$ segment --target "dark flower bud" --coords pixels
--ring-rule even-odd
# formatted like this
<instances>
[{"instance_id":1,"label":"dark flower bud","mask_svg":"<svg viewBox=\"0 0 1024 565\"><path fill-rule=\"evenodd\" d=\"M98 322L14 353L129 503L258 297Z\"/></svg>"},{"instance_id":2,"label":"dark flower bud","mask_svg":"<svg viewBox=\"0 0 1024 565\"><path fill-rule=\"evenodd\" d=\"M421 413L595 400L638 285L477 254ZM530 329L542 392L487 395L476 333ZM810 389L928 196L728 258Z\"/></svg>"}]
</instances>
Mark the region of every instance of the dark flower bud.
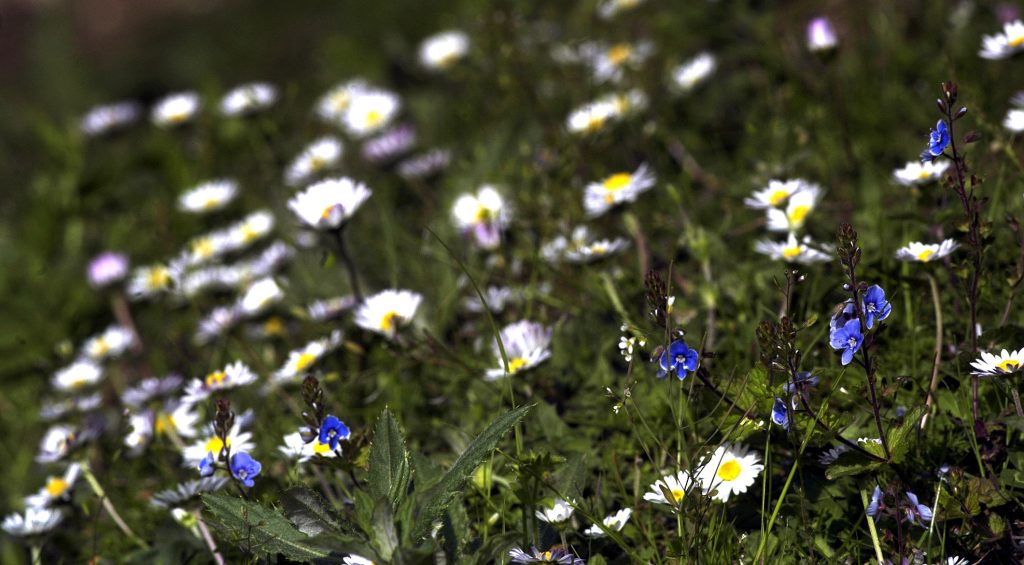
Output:
<instances>
[{"instance_id":1,"label":"dark flower bud","mask_svg":"<svg viewBox=\"0 0 1024 565\"><path fill-rule=\"evenodd\" d=\"M941 113L945 114L947 110L947 106L945 102L941 99L937 99L936 101L937 105L938 108Z\"/></svg>"},{"instance_id":2,"label":"dark flower bud","mask_svg":"<svg viewBox=\"0 0 1024 565\"><path fill-rule=\"evenodd\" d=\"M953 119L957 120L964 116L967 112L968 111L966 107L961 107L956 114Z\"/></svg>"},{"instance_id":3,"label":"dark flower bud","mask_svg":"<svg viewBox=\"0 0 1024 565\"><path fill-rule=\"evenodd\" d=\"M950 105L955 104L957 97L957 90L958 92L957 84L951 81L947 81L942 84L943 92L945 96L946 100Z\"/></svg>"},{"instance_id":4,"label":"dark flower bud","mask_svg":"<svg viewBox=\"0 0 1024 565\"><path fill-rule=\"evenodd\" d=\"M972 131L965 135L963 142L965 144L970 144L975 142L981 139L981 137L979 133L975 131Z\"/></svg>"}]
</instances>

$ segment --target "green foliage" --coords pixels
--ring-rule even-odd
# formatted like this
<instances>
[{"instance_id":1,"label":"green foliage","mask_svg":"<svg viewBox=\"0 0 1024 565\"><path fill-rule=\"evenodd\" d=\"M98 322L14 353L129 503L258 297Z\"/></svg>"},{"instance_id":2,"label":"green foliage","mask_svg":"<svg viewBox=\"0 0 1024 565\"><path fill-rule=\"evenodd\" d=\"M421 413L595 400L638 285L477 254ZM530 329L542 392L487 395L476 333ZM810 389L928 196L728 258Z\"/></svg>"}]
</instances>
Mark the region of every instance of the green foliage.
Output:
<instances>
[{"instance_id":1,"label":"green foliage","mask_svg":"<svg viewBox=\"0 0 1024 565\"><path fill-rule=\"evenodd\" d=\"M412 477L412 471L404 440L397 421L389 409L384 409L374 429L374 436L369 465L369 483L371 494L380 501L385 501L395 508L403 499Z\"/></svg>"},{"instance_id":2,"label":"green foliage","mask_svg":"<svg viewBox=\"0 0 1024 565\"><path fill-rule=\"evenodd\" d=\"M203 498L204 505L234 543L248 553L255 555L268 555L281 554L290 559L301 562L307 562L328 556L328 552L311 544L308 535L299 530L283 515L277 511L252 501L227 495L205 494Z\"/></svg>"}]
</instances>

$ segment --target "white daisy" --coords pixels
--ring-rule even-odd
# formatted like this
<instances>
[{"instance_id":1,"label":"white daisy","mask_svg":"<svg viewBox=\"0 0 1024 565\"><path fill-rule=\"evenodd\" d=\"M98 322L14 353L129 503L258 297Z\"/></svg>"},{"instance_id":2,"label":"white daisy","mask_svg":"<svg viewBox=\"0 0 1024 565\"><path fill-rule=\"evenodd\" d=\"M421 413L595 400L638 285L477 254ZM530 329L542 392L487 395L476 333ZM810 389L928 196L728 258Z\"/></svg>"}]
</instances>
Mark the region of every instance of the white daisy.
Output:
<instances>
[{"instance_id":1,"label":"white daisy","mask_svg":"<svg viewBox=\"0 0 1024 565\"><path fill-rule=\"evenodd\" d=\"M807 41L808 49L813 52L820 52L829 51L838 46L838 39L830 21L824 17L817 17L810 21L807 28Z\"/></svg>"},{"instance_id":2,"label":"white daisy","mask_svg":"<svg viewBox=\"0 0 1024 565\"><path fill-rule=\"evenodd\" d=\"M286 457L301 463L305 462L317 455L324 457L331 458L337 456L337 451L331 450L329 444L321 443L317 437L309 442L305 442L299 432L294 432L283 437L283 444L278 446L278 450Z\"/></svg>"},{"instance_id":3,"label":"white daisy","mask_svg":"<svg viewBox=\"0 0 1024 565\"><path fill-rule=\"evenodd\" d=\"M717 65L714 55L709 52L702 52L693 58L683 63L672 71L672 80L674 87L683 93L689 92L705 81L714 72Z\"/></svg>"},{"instance_id":4,"label":"white daisy","mask_svg":"<svg viewBox=\"0 0 1024 565\"><path fill-rule=\"evenodd\" d=\"M231 479L227 477L216 477L212 476L187 481L179 484L174 487L155 493L150 500L150 504L157 508L170 508L187 503L204 493L215 492L227 485ZM175 508L172 512L176 519L181 521L174 511L181 508Z\"/></svg>"},{"instance_id":5,"label":"white daisy","mask_svg":"<svg viewBox=\"0 0 1024 565\"><path fill-rule=\"evenodd\" d=\"M5 517L0 527L12 536L23 537L43 534L53 529L60 524L64 517L60 510L45 508L30 508L26 509L24 514L11 514Z\"/></svg>"},{"instance_id":6,"label":"white daisy","mask_svg":"<svg viewBox=\"0 0 1024 565\"><path fill-rule=\"evenodd\" d=\"M647 60L653 52L653 44L648 41L643 41L633 44L623 42L609 46L602 43L594 44L583 48L587 62L593 71L594 77L598 82L609 81L618 81L622 79L624 70L628 68L637 68Z\"/></svg>"},{"instance_id":7,"label":"white daisy","mask_svg":"<svg viewBox=\"0 0 1024 565\"><path fill-rule=\"evenodd\" d=\"M592 262L609 255L614 254L628 247L628 241L622 238L594 240L589 240L589 230L584 226L578 226L573 230L571 239L561 235L542 246L540 253L545 260L554 263L564 259L570 262L579 264Z\"/></svg>"},{"instance_id":8,"label":"white daisy","mask_svg":"<svg viewBox=\"0 0 1024 565\"><path fill-rule=\"evenodd\" d=\"M584 197L584 207L588 216L592 218L602 215L614 206L622 203L635 201L639 195L651 189L656 183L656 177L646 164L641 164L635 172L620 172L607 177L599 182L592 182L586 186Z\"/></svg>"},{"instance_id":9,"label":"white daisy","mask_svg":"<svg viewBox=\"0 0 1024 565\"><path fill-rule=\"evenodd\" d=\"M277 89L273 84L258 82L241 85L231 90L221 99L220 106L222 114L231 117L247 115L270 107L276 102L278 95Z\"/></svg>"},{"instance_id":10,"label":"white daisy","mask_svg":"<svg viewBox=\"0 0 1024 565\"><path fill-rule=\"evenodd\" d=\"M366 200L371 196L372 192L366 185L346 177L323 180L307 187L288 202L289 207L305 225L314 229L329 230L338 228L353 215Z\"/></svg>"},{"instance_id":11,"label":"white daisy","mask_svg":"<svg viewBox=\"0 0 1024 565\"><path fill-rule=\"evenodd\" d=\"M192 120L198 112L201 106L201 102L198 93L191 91L170 94L158 101L151 111L151 121L156 125L163 128L176 126Z\"/></svg>"},{"instance_id":12,"label":"white daisy","mask_svg":"<svg viewBox=\"0 0 1024 565\"><path fill-rule=\"evenodd\" d=\"M375 565L373 561L358 555L354 554L350 554L343 559L343 565Z\"/></svg>"},{"instance_id":13,"label":"white daisy","mask_svg":"<svg viewBox=\"0 0 1024 565\"><path fill-rule=\"evenodd\" d=\"M760 462L757 454L749 451L746 446L740 445L726 444L717 448L709 460L701 462L702 466L697 478L706 494L716 491L712 498L726 503L732 494L742 494L754 483L756 478L762 471L764 467Z\"/></svg>"},{"instance_id":14,"label":"white daisy","mask_svg":"<svg viewBox=\"0 0 1024 565\"><path fill-rule=\"evenodd\" d=\"M285 174L285 182L290 186L299 186L314 176L336 165L340 160L343 154L343 146L340 140L334 137L326 136L316 140L304 148L288 167Z\"/></svg>"},{"instance_id":15,"label":"white daisy","mask_svg":"<svg viewBox=\"0 0 1024 565\"><path fill-rule=\"evenodd\" d=\"M150 297L170 289L174 280L173 273L170 267L160 264L156 264L135 269L129 282L127 292L132 299L137 300Z\"/></svg>"},{"instance_id":16,"label":"white daisy","mask_svg":"<svg viewBox=\"0 0 1024 565\"><path fill-rule=\"evenodd\" d=\"M242 297L239 303L240 312L244 315L249 317L253 317L262 313L272 305L280 301L284 297L284 293L280 287L273 278L268 277L252 283Z\"/></svg>"},{"instance_id":17,"label":"white daisy","mask_svg":"<svg viewBox=\"0 0 1024 565\"><path fill-rule=\"evenodd\" d=\"M569 131L575 133L593 133L602 129L609 122L618 116L615 105L611 102L593 102L582 106L577 109L572 111L568 117L566 126Z\"/></svg>"},{"instance_id":18,"label":"white daisy","mask_svg":"<svg viewBox=\"0 0 1024 565\"><path fill-rule=\"evenodd\" d=\"M51 381L52 386L57 390L61 392L73 392L85 387L93 385L100 381L102 377L102 370L99 365L91 361L82 359L74 362L70 365L59 370L52 376Z\"/></svg>"},{"instance_id":19,"label":"white daisy","mask_svg":"<svg viewBox=\"0 0 1024 565\"><path fill-rule=\"evenodd\" d=\"M196 427L200 419L194 403L186 402L180 402L166 407L157 414L153 420L152 430L157 434L168 434L172 432L181 437L192 438L199 434Z\"/></svg>"},{"instance_id":20,"label":"white daisy","mask_svg":"<svg viewBox=\"0 0 1024 565\"><path fill-rule=\"evenodd\" d=\"M899 249L896 253L896 258L902 261L908 261L927 262L938 259L941 259L947 256L959 246L953 239L947 239L937 244L926 244L919 242L911 242L906 246Z\"/></svg>"},{"instance_id":21,"label":"white daisy","mask_svg":"<svg viewBox=\"0 0 1024 565\"><path fill-rule=\"evenodd\" d=\"M693 489L695 482L686 471L681 470L677 473L664 476L650 485L649 491L644 494L644 500L656 503L677 507L681 504L685 496L689 494Z\"/></svg>"},{"instance_id":22,"label":"white daisy","mask_svg":"<svg viewBox=\"0 0 1024 565\"><path fill-rule=\"evenodd\" d=\"M347 132L354 137L361 138L377 132L388 126L401 109L401 101L398 96L390 92L382 90L374 90L356 95L351 102L343 117L343 124Z\"/></svg>"},{"instance_id":23,"label":"white daisy","mask_svg":"<svg viewBox=\"0 0 1024 565\"><path fill-rule=\"evenodd\" d=\"M456 225L465 235L471 235L479 246L484 249L495 249L499 244L502 230L508 225L510 213L500 193L492 185L482 185L475 194L469 193L461 195L454 203L452 213Z\"/></svg>"},{"instance_id":24,"label":"white daisy","mask_svg":"<svg viewBox=\"0 0 1024 565\"><path fill-rule=\"evenodd\" d=\"M257 379L257 375L241 361L235 361L224 368L210 373L203 379L193 379L186 387L183 397L183 402L187 404L196 404L206 399L215 391L225 390L244 386L252 383Z\"/></svg>"},{"instance_id":25,"label":"white daisy","mask_svg":"<svg viewBox=\"0 0 1024 565\"><path fill-rule=\"evenodd\" d=\"M36 457L36 461L40 463L52 463L63 459L70 451L77 439L77 432L75 428L69 425L63 424L57 424L49 428L43 437L40 442L39 451Z\"/></svg>"},{"instance_id":26,"label":"white daisy","mask_svg":"<svg viewBox=\"0 0 1024 565\"><path fill-rule=\"evenodd\" d=\"M1024 369L1024 348L1015 351L1009 352L1004 348L998 356L987 352L981 352L981 357L970 364L976 369L971 374L982 376L991 376L1015 373Z\"/></svg>"},{"instance_id":27,"label":"white daisy","mask_svg":"<svg viewBox=\"0 0 1024 565\"><path fill-rule=\"evenodd\" d=\"M508 325L499 332L508 362L508 373L506 370L497 339L494 343L492 348L498 367L486 370L485 379L491 382L507 375L513 375L536 366L549 358L551 354L550 345L552 334L552 329L542 324L524 320Z\"/></svg>"},{"instance_id":28,"label":"white daisy","mask_svg":"<svg viewBox=\"0 0 1024 565\"><path fill-rule=\"evenodd\" d=\"M330 123L336 123L340 121L355 97L370 90L366 82L360 79L356 79L335 86L321 97L316 104L316 113L323 120Z\"/></svg>"},{"instance_id":29,"label":"white daisy","mask_svg":"<svg viewBox=\"0 0 1024 565\"><path fill-rule=\"evenodd\" d=\"M231 202L237 194L238 182L228 179L220 179L200 184L182 193L178 199L178 210L190 213L204 213L221 209Z\"/></svg>"},{"instance_id":30,"label":"white daisy","mask_svg":"<svg viewBox=\"0 0 1024 565\"><path fill-rule=\"evenodd\" d=\"M326 354L339 346L342 340L341 330L335 330L329 337L309 342L302 348L290 352L287 361L273 376L274 382L286 382L293 381L304 374Z\"/></svg>"},{"instance_id":31,"label":"white daisy","mask_svg":"<svg viewBox=\"0 0 1024 565\"><path fill-rule=\"evenodd\" d=\"M799 193L808 192L814 195L815 201L822 190L819 186L801 179L795 179L783 181L772 179L765 188L756 191L749 197L744 200L744 204L755 209L765 209L784 206L792 196Z\"/></svg>"},{"instance_id":32,"label":"white daisy","mask_svg":"<svg viewBox=\"0 0 1024 565\"><path fill-rule=\"evenodd\" d=\"M1003 31L994 35L985 35L982 39L982 48L979 52L980 57L991 60L1003 59L1020 52L1024 50L1024 22L1019 20L1004 23Z\"/></svg>"},{"instance_id":33,"label":"white daisy","mask_svg":"<svg viewBox=\"0 0 1024 565\"><path fill-rule=\"evenodd\" d=\"M798 240L795 234L791 232L786 242L777 242L769 240L761 240L755 243L755 251L768 256L772 259L803 264L810 264L829 261L833 257L815 247L828 248L821 245L815 245L809 236L805 236L802 240Z\"/></svg>"},{"instance_id":34,"label":"white daisy","mask_svg":"<svg viewBox=\"0 0 1024 565\"><path fill-rule=\"evenodd\" d=\"M238 251L263 238L271 232L275 224L274 216L268 210L260 210L249 215L240 222L231 226L223 233L226 243L225 251Z\"/></svg>"},{"instance_id":35,"label":"white daisy","mask_svg":"<svg viewBox=\"0 0 1024 565\"><path fill-rule=\"evenodd\" d=\"M184 263L189 266L194 266L203 264L211 261L231 251L231 243L227 232L223 231L216 231L195 237L187 244L182 256Z\"/></svg>"},{"instance_id":36,"label":"white daisy","mask_svg":"<svg viewBox=\"0 0 1024 565\"><path fill-rule=\"evenodd\" d=\"M80 130L88 137L95 137L125 126L137 120L141 112L141 108L137 103L130 101L125 101L96 107L87 112L80 120Z\"/></svg>"},{"instance_id":37,"label":"white daisy","mask_svg":"<svg viewBox=\"0 0 1024 565\"><path fill-rule=\"evenodd\" d=\"M415 314L422 300L422 295L408 290L388 289L366 298L355 312L355 323L360 327L373 332L379 333L389 338L395 337L399 328L409 323Z\"/></svg>"},{"instance_id":38,"label":"white daisy","mask_svg":"<svg viewBox=\"0 0 1024 565\"><path fill-rule=\"evenodd\" d=\"M928 162L910 161L902 169L896 169L893 173L894 180L899 184L905 186L919 186L929 184L940 179L950 165L950 161L937 159Z\"/></svg>"},{"instance_id":39,"label":"white daisy","mask_svg":"<svg viewBox=\"0 0 1024 565\"><path fill-rule=\"evenodd\" d=\"M29 508L46 508L51 506L54 502L63 498L69 493L74 486L80 473L80 465L76 463L69 464L62 476L49 476L44 487L35 494L25 497L25 505Z\"/></svg>"},{"instance_id":40,"label":"white daisy","mask_svg":"<svg viewBox=\"0 0 1024 565\"><path fill-rule=\"evenodd\" d=\"M799 230L804 224L807 217L817 204L819 193L814 190L801 190L791 196L785 209L773 208L767 209L767 230L775 231L793 232Z\"/></svg>"},{"instance_id":41,"label":"white daisy","mask_svg":"<svg viewBox=\"0 0 1024 565\"><path fill-rule=\"evenodd\" d=\"M608 529L614 531L621 531L631 517L632 512L632 508L625 508L602 519L602 524ZM600 538L606 535L597 525L593 525L582 532L586 537L593 538Z\"/></svg>"},{"instance_id":42,"label":"white daisy","mask_svg":"<svg viewBox=\"0 0 1024 565\"><path fill-rule=\"evenodd\" d=\"M426 68L432 70L445 70L467 54L469 47L469 38L464 32L456 30L450 30L433 35L427 38L421 43L419 51L419 58L422 65Z\"/></svg>"},{"instance_id":43,"label":"white daisy","mask_svg":"<svg viewBox=\"0 0 1024 565\"><path fill-rule=\"evenodd\" d=\"M609 19L622 12L630 10L643 3L644 0L603 0L598 6L597 10L600 17L604 19Z\"/></svg>"},{"instance_id":44,"label":"white daisy","mask_svg":"<svg viewBox=\"0 0 1024 565\"><path fill-rule=\"evenodd\" d=\"M186 467L198 468L201 461L210 453L216 459L225 447L230 447L232 453L245 452L251 452L255 447L251 433L241 431L241 425L237 421L228 432L226 443L212 433L212 429L208 430L208 435L201 436L199 440L187 446L182 450L183 464Z\"/></svg>"},{"instance_id":45,"label":"white daisy","mask_svg":"<svg viewBox=\"0 0 1024 565\"><path fill-rule=\"evenodd\" d=\"M86 340L82 347L82 354L95 362L118 357L135 344L135 340L133 332L127 328L117 325L106 328L103 333Z\"/></svg>"},{"instance_id":46,"label":"white daisy","mask_svg":"<svg viewBox=\"0 0 1024 565\"><path fill-rule=\"evenodd\" d=\"M1013 133L1019 133L1024 132L1024 109L1011 109L1004 120L1003 125L1006 129Z\"/></svg>"},{"instance_id":47,"label":"white daisy","mask_svg":"<svg viewBox=\"0 0 1024 565\"><path fill-rule=\"evenodd\" d=\"M207 343L221 336L241 320L242 317L237 304L232 304L234 305L217 307L199 322L197 331L194 337L197 344L202 345Z\"/></svg>"},{"instance_id":48,"label":"white daisy","mask_svg":"<svg viewBox=\"0 0 1024 565\"><path fill-rule=\"evenodd\" d=\"M564 522L570 518L574 511L574 501L567 501L560 498L556 498L551 507L545 507L540 509L535 512L535 516L541 521L549 523L559 523Z\"/></svg>"},{"instance_id":49,"label":"white daisy","mask_svg":"<svg viewBox=\"0 0 1024 565\"><path fill-rule=\"evenodd\" d=\"M503 311L508 304L518 302L523 298L522 293L507 287L490 286L482 290L487 306L491 312L497 313ZM469 312L480 313L484 312L485 308L478 295L475 292L463 301L463 305Z\"/></svg>"},{"instance_id":50,"label":"white daisy","mask_svg":"<svg viewBox=\"0 0 1024 565\"><path fill-rule=\"evenodd\" d=\"M131 454L136 455L140 453L151 441L154 433L153 426L153 416L151 411L146 411L141 413L133 413L128 416L128 420L129 432L125 437L123 442Z\"/></svg>"}]
</instances>

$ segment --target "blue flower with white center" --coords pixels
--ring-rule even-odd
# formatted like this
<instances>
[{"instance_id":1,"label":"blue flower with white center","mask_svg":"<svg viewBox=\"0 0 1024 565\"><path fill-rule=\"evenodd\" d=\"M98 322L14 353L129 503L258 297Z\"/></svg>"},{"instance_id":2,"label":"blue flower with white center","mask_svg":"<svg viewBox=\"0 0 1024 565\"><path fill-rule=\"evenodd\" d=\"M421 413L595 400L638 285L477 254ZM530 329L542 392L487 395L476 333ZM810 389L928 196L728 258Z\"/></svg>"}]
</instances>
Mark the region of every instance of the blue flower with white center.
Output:
<instances>
[{"instance_id":1,"label":"blue flower with white center","mask_svg":"<svg viewBox=\"0 0 1024 565\"><path fill-rule=\"evenodd\" d=\"M324 420L321 426L319 434L319 443L328 445L332 451L337 449L339 440L348 440L350 436L350 429L339 419L333 415L328 415Z\"/></svg>"},{"instance_id":2,"label":"blue flower with white center","mask_svg":"<svg viewBox=\"0 0 1024 565\"><path fill-rule=\"evenodd\" d=\"M215 468L215 461L213 452L208 452L206 456L199 462L198 469L201 477L208 477L214 474Z\"/></svg>"},{"instance_id":3,"label":"blue flower with white center","mask_svg":"<svg viewBox=\"0 0 1024 565\"><path fill-rule=\"evenodd\" d=\"M842 366L848 365L852 360L854 355L860 348L863 342L864 337L861 331L860 320L853 319L848 321L842 326L835 329L831 332L830 339L830 345L834 349L843 351L841 359Z\"/></svg>"},{"instance_id":4,"label":"blue flower with white center","mask_svg":"<svg viewBox=\"0 0 1024 565\"><path fill-rule=\"evenodd\" d=\"M866 510L866 514L870 517L877 519L880 506L882 502L882 491L880 487L876 485L869 504Z\"/></svg>"},{"instance_id":5,"label":"blue flower with white center","mask_svg":"<svg viewBox=\"0 0 1024 565\"><path fill-rule=\"evenodd\" d=\"M863 300L864 313L866 320L867 328L872 330L875 320L881 321L886 319L891 312L891 305L885 298L885 292L879 285L873 285L866 290Z\"/></svg>"},{"instance_id":6,"label":"blue flower with white center","mask_svg":"<svg viewBox=\"0 0 1024 565\"><path fill-rule=\"evenodd\" d=\"M948 128L946 124L943 120L939 120L936 126L936 130L931 130L927 149L921 154L921 160L926 162L931 161L942 154L944 150L948 147L951 141Z\"/></svg>"},{"instance_id":7,"label":"blue flower with white center","mask_svg":"<svg viewBox=\"0 0 1024 565\"><path fill-rule=\"evenodd\" d=\"M790 425L789 413L789 409L784 401L780 398L776 397L773 409L771 413L771 421L775 424L781 426L783 429L788 430Z\"/></svg>"},{"instance_id":8,"label":"blue flower with white center","mask_svg":"<svg viewBox=\"0 0 1024 565\"><path fill-rule=\"evenodd\" d=\"M671 343L667 350L662 353L659 362L658 378L663 378L670 372L675 372L680 381L685 379L688 373L695 371L699 363L699 357L697 351L688 347L684 340L680 339Z\"/></svg>"},{"instance_id":9,"label":"blue flower with white center","mask_svg":"<svg viewBox=\"0 0 1024 565\"><path fill-rule=\"evenodd\" d=\"M913 493L907 490L906 495L909 502L909 507L905 509L908 521L919 525L923 527L928 527L933 517L931 509L926 505L919 502L918 497Z\"/></svg>"},{"instance_id":10,"label":"blue flower with white center","mask_svg":"<svg viewBox=\"0 0 1024 565\"><path fill-rule=\"evenodd\" d=\"M229 467L232 475L246 487L254 487L254 479L261 471L262 467L260 463L245 452L238 452L231 456Z\"/></svg>"}]
</instances>

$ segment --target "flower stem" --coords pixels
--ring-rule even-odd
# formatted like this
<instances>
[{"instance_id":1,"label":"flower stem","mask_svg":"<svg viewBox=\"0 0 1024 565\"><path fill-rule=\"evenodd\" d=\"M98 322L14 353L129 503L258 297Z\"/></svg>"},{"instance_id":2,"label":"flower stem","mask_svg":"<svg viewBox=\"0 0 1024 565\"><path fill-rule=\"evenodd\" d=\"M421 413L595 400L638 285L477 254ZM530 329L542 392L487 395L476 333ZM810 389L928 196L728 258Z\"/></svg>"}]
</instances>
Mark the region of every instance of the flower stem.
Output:
<instances>
[{"instance_id":1,"label":"flower stem","mask_svg":"<svg viewBox=\"0 0 1024 565\"><path fill-rule=\"evenodd\" d=\"M877 392L875 369L869 353L870 343L864 343L861 348L864 369L867 377L869 392L869 400L880 439L887 462L891 456L883 424L881 418L881 414ZM868 331L865 314L862 307L859 284L856 277L855 264L852 258L847 266L855 312L859 319L862 331L866 333Z\"/></svg>"},{"instance_id":2,"label":"flower stem","mask_svg":"<svg viewBox=\"0 0 1024 565\"><path fill-rule=\"evenodd\" d=\"M872 517L866 515L869 531L871 536L872 542L879 565L881 565L885 562L874 521ZM862 502L866 511L869 505L869 498L866 490L862 490L861 493Z\"/></svg>"},{"instance_id":3,"label":"flower stem","mask_svg":"<svg viewBox=\"0 0 1024 565\"><path fill-rule=\"evenodd\" d=\"M929 274L926 275L930 285L936 324L935 351L932 374L926 400L926 410L922 417L920 427L923 431L927 423L934 400L935 392L937 388L943 341L943 323L939 290L935 279Z\"/></svg>"},{"instance_id":4,"label":"flower stem","mask_svg":"<svg viewBox=\"0 0 1024 565\"><path fill-rule=\"evenodd\" d=\"M346 270L352 292L357 302L361 303L364 299L361 291L355 266L347 249L343 233L344 225L332 231L334 235L338 254Z\"/></svg>"},{"instance_id":5,"label":"flower stem","mask_svg":"<svg viewBox=\"0 0 1024 565\"><path fill-rule=\"evenodd\" d=\"M193 512L203 539L207 546L210 550L217 565L224 565L225 563L224 559L217 547L216 543L203 519L202 520L200 509Z\"/></svg>"},{"instance_id":6,"label":"flower stem","mask_svg":"<svg viewBox=\"0 0 1024 565\"><path fill-rule=\"evenodd\" d=\"M41 554L41 546L37 544L32 544L30 547L30 561L31 565L42 565Z\"/></svg>"},{"instance_id":7,"label":"flower stem","mask_svg":"<svg viewBox=\"0 0 1024 565\"><path fill-rule=\"evenodd\" d=\"M99 497L104 508L118 527L129 539L142 548L148 549L148 544L138 536L134 532L121 517L98 481L91 469L87 461L83 461L80 465L80 470L94 492Z\"/></svg>"}]
</instances>

